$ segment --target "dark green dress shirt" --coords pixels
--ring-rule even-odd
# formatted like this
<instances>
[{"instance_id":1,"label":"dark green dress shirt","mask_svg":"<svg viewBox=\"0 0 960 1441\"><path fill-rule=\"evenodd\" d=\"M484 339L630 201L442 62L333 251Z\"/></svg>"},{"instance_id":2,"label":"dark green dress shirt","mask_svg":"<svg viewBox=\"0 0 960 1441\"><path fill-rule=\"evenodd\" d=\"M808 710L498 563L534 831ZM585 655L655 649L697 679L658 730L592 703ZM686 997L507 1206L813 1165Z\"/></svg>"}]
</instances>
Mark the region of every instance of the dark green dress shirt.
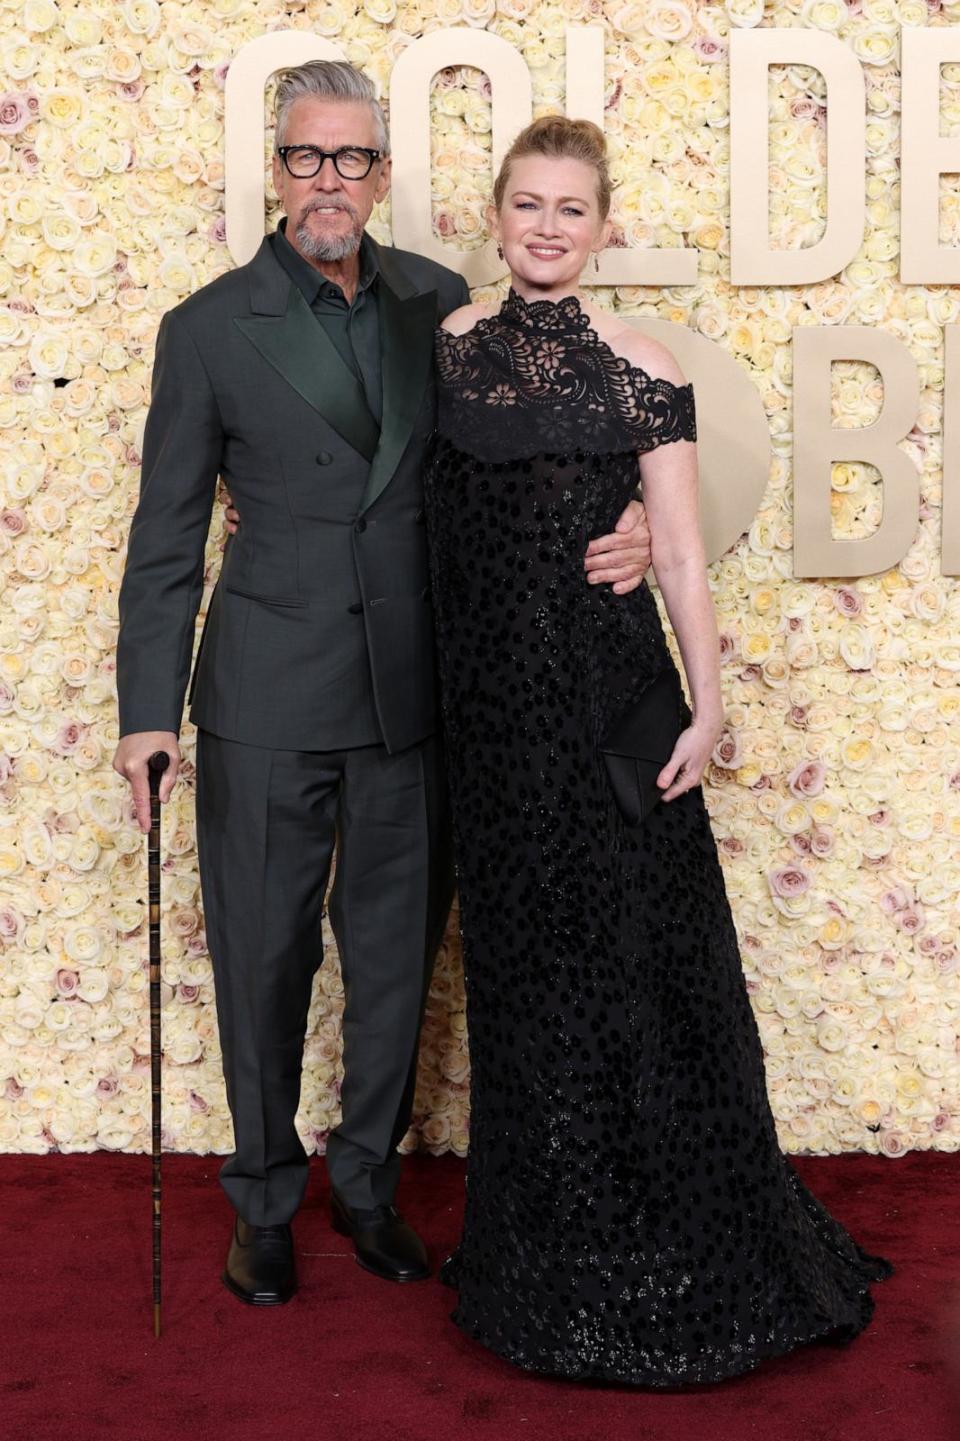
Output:
<instances>
[{"instance_id":1,"label":"dark green dress shirt","mask_svg":"<svg viewBox=\"0 0 960 1441\"><path fill-rule=\"evenodd\" d=\"M287 218L283 217L273 237L275 255L299 289L346 364L362 383L369 407L378 424L382 421L382 389L378 303L379 265L365 233L362 237L359 254L360 273L358 287L352 302L348 303L342 289L327 278L294 248L285 235Z\"/></svg>"}]
</instances>

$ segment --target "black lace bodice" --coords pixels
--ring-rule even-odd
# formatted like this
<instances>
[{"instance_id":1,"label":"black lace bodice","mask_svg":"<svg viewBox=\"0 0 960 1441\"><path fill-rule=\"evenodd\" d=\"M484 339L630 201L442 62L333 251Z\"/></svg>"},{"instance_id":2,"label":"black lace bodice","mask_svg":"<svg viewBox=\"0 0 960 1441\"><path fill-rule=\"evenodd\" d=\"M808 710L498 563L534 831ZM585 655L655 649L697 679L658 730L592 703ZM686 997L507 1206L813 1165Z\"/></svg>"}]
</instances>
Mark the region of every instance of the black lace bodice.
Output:
<instances>
[{"instance_id":1,"label":"black lace bodice","mask_svg":"<svg viewBox=\"0 0 960 1441\"><path fill-rule=\"evenodd\" d=\"M480 458L494 461L520 458L544 452L590 451L596 454L631 450L643 452L673 440L696 440L695 408L692 384L679 385L650 375L618 354L600 338L576 295L556 301L527 301L512 288L499 312L459 337L441 329L436 335L440 402L438 431Z\"/></svg>"}]
</instances>

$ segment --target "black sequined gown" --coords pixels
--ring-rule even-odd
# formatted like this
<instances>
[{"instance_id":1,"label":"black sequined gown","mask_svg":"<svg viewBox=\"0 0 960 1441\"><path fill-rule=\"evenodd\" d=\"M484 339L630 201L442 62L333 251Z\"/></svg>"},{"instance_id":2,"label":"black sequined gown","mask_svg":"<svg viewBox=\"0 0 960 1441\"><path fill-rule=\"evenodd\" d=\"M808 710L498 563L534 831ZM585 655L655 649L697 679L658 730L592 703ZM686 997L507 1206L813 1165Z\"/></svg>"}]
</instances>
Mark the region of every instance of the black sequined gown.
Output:
<instances>
[{"instance_id":1,"label":"black sequined gown","mask_svg":"<svg viewBox=\"0 0 960 1441\"><path fill-rule=\"evenodd\" d=\"M673 664L647 583L626 597L586 582L582 561L589 539L611 531L638 482L637 452L695 434L692 388L652 379L602 343L577 300L527 302L512 291L499 314L460 338L438 331L439 420L427 474L427 507L448 761L452 787L472 1073L469 1165L463 1237L443 1276L460 1291L453 1318L466 1333L521 1367L556 1375L662 1386L715 1381L816 1338L851 1339L866 1325L873 1306L868 1286L892 1268L864 1252L809 1192L780 1150L767 1097L761 1044L743 979L737 939L701 786L658 806L639 831L621 826L596 747L606 721L660 669Z\"/></svg>"}]
</instances>

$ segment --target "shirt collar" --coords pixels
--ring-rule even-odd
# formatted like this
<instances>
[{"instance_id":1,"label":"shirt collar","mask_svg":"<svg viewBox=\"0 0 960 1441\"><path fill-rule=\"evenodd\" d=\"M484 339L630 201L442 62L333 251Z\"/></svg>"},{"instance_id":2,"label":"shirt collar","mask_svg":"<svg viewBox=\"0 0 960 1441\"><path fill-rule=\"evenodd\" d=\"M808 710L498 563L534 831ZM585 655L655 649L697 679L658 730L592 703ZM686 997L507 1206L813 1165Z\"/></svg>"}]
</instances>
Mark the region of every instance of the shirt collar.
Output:
<instances>
[{"instance_id":1,"label":"shirt collar","mask_svg":"<svg viewBox=\"0 0 960 1441\"><path fill-rule=\"evenodd\" d=\"M313 304L323 287L330 282L297 251L286 236L287 217L283 215L275 232L274 245L276 257L301 291L309 305ZM358 289L365 291L377 280L380 272L375 248L365 231L361 239L359 254L360 267Z\"/></svg>"}]
</instances>

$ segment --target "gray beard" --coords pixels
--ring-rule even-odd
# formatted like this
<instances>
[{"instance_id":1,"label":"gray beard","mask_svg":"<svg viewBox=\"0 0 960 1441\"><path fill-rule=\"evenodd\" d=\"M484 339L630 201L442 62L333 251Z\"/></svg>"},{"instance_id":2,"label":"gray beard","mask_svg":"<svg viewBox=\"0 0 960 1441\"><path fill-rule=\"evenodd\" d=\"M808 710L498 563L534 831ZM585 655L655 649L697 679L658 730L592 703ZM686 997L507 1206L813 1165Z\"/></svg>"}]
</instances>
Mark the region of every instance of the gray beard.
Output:
<instances>
[{"instance_id":1,"label":"gray beard","mask_svg":"<svg viewBox=\"0 0 960 1441\"><path fill-rule=\"evenodd\" d=\"M303 216L295 232L301 254L315 261L335 262L349 257L359 250L364 228L350 215L354 228L345 235L325 237L312 231L307 224L307 216Z\"/></svg>"}]
</instances>

